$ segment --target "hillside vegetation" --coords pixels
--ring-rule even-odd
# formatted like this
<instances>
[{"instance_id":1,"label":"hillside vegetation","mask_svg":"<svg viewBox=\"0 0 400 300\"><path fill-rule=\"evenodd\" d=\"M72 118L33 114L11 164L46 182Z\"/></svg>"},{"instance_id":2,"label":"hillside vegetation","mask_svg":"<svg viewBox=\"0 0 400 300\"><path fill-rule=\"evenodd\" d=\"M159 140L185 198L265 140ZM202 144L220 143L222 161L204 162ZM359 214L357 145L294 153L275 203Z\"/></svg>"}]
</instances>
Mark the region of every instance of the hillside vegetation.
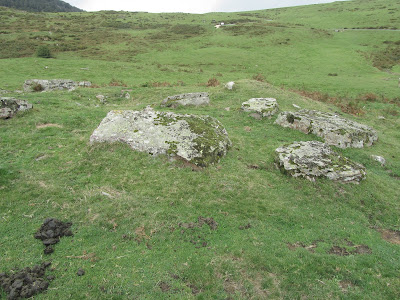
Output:
<instances>
[{"instance_id":1,"label":"hillside vegetation","mask_svg":"<svg viewBox=\"0 0 400 300\"><path fill-rule=\"evenodd\" d=\"M0 273L52 260L51 275L55 276L46 293L36 295L37 299L400 299L400 191L399 187L400 169L400 95L399 91L400 3L396 0L355 0L335 3L249 12L204 14L124 12L29 13L0 7L0 93L4 96L28 100L34 106L32 110L0 122ZM203 169L193 168L184 163L133 151L125 144L89 145L90 135L110 110L140 110L149 105L159 111L169 111L159 106L163 99L175 94L204 91L210 94L210 106L177 108L174 112L207 115L217 118L226 128L233 146L220 163ZM275 118L256 120L240 110L241 103L256 97L276 97L281 111L294 110L293 104L305 108L337 113L344 117L370 126L377 130L379 139L372 147L334 150L365 166L368 177L358 185L338 183L323 179L313 182L281 173L274 164L274 149L294 141L322 140L317 137L275 125ZM72 222L73 237L63 237L50 255L43 255L44 246L32 236L48 216ZM93 87L66 91L26 93L20 91L25 80L32 78L86 80L93 82ZM39 46L48 46L52 58L37 58L35 54ZM371 159L371 154L386 157L385 166ZM223 85L229 81L236 81L236 90L228 91ZM204 218L213 218L217 225L199 225ZM219 22L229 24L218 29L213 27ZM75 275L81 267L86 275ZM95 97L105 95L106 102ZM7 298L0 288L0 298Z\"/></svg>"},{"instance_id":2,"label":"hillside vegetation","mask_svg":"<svg viewBox=\"0 0 400 300\"><path fill-rule=\"evenodd\" d=\"M8 7L26 11L33 12L78 12L82 10L67 3L63 1L59 0L36 0L32 1L26 0L0 0L0 6Z\"/></svg>"}]
</instances>

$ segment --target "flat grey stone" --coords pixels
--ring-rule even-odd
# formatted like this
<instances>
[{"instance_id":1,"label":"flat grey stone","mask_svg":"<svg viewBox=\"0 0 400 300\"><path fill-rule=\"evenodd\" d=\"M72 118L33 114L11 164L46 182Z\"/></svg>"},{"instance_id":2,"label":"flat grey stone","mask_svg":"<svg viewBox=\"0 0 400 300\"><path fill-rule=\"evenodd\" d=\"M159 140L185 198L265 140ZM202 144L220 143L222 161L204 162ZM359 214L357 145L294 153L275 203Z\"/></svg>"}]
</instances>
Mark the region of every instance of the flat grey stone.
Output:
<instances>
[{"instance_id":1,"label":"flat grey stone","mask_svg":"<svg viewBox=\"0 0 400 300\"><path fill-rule=\"evenodd\" d=\"M90 137L90 143L107 142L121 142L126 143L133 149L137 151L149 153L153 155L165 154L171 157L179 157L200 167L204 167L217 162L226 154L231 145L227 132L221 123L215 118L208 116L185 115L177 114L170 112L158 112L149 107L141 111L110 111Z\"/></svg>"},{"instance_id":2,"label":"flat grey stone","mask_svg":"<svg viewBox=\"0 0 400 300\"><path fill-rule=\"evenodd\" d=\"M189 93L170 96L163 100L161 104L162 107L170 107L175 108L179 106L187 106L189 105L193 106L208 105L210 101L208 92L202 92L200 93Z\"/></svg>"},{"instance_id":3,"label":"flat grey stone","mask_svg":"<svg viewBox=\"0 0 400 300\"><path fill-rule=\"evenodd\" d=\"M58 79L48 80L34 79L26 80L23 86L24 92L34 92L58 90L66 90L70 91L74 90L79 86L84 87L88 87L92 84L88 81L77 82L67 79Z\"/></svg>"},{"instance_id":4,"label":"flat grey stone","mask_svg":"<svg viewBox=\"0 0 400 300\"><path fill-rule=\"evenodd\" d=\"M360 164L354 162L340 155L331 149L327 144L316 141L309 141L307 142L295 142L289 145L277 148L275 152L275 161L281 171L294 177L303 177L312 181L319 177L324 177L336 181L344 183L358 183L363 179L365 179L366 173L365 168Z\"/></svg>"},{"instance_id":5,"label":"flat grey stone","mask_svg":"<svg viewBox=\"0 0 400 300\"><path fill-rule=\"evenodd\" d=\"M262 117L270 117L276 113L278 112L278 107L276 99L272 98L252 98L247 101L242 103L241 109L246 112L249 112L258 114Z\"/></svg>"},{"instance_id":6,"label":"flat grey stone","mask_svg":"<svg viewBox=\"0 0 400 300\"><path fill-rule=\"evenodd\" d=\"M5 119L10 118L19 111L25 111L33 108L32 104L28 103L27 101L18 99L11 97L1 97L0 100L0 117L1 119Z\"/></svg>"},{"instance_id":7,"label":"flat grey stone","mask_svg":"<svg viewBox=\"0 0 400 300\"><path fill-rule=\"evenodd\" d=\"M340 148L354 147L355 148L361 148L365 146L371 146L378 138L377 132L375 130L368 126L352 121L331 113L303 109L296 112L292 112L286 111L279 114L275 123L285 127L287 127L301 131L307 134L311 133L323 138L327 144L336 146Z\"/></svg>"}]
</instances>

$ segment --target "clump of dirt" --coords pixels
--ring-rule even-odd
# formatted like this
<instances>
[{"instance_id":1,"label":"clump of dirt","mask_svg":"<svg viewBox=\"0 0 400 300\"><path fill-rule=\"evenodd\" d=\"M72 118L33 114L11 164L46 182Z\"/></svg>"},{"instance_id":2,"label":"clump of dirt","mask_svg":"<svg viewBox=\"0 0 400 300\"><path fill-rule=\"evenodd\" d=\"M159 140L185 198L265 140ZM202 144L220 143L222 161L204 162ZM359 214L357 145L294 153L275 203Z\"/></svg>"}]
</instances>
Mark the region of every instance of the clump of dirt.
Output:
<instances>
[{"instance_id":1,"label":"clump of dirt","mask_svg":"<svg viewBox=\"0 0 400 300\"><path fill-rule=\"evenodd\" d=\"M52 264L49 262L44 262L40 265L37 265L31 268L28 267L18 271L14 272L9 275L5 273L0 273L0 285L3 290L7 293L7 299L11 300L15 299L24 298L29 298L48 289L49 283L47 280L53 280L55 276L48 276L46 279L45 276L46 269Z\"/></svg>"},{"instance_id":2,"label":"clump of dirt","mask_svg":"<svg viewBox=\"0 0 400 300\"><path fill-rule=\"evenodd\" d=\"M183 223L178 223L179 227L186 228L191 228L189 229L196 228L200 228L205 224L207 224L210 228L211 230L215 230L218 228L218 224L212 217L208 218L207 218L200 216L199 216L197 222Z\"/></svg>"},{"instance_id":3,"label":"clump of dirt","mask_svg":"<svg viewBox=\"0 0 400 300\"><path fill-rule=\"evenodd\" d=\"M240 230L250 229L252 227L250 223L246 224L248 225L240 226L239 229Z\"/></svg>"},{"instance_id":4,"label":"clump of dirt","mask_svg":"<svg viewBox=\"0 0 400 300\"><path fill-rule=\"evenodd\" d=\"M67 236L72 236L73 234L70 228L73 224L70 222L63 222L59 220L52 218L47 218L36 233L35 233L34 237L41 240L46 247L44 251L45 254L51 254L54 250L52 246L60 241L60 237Z\"/></svg>"}]
</instances>

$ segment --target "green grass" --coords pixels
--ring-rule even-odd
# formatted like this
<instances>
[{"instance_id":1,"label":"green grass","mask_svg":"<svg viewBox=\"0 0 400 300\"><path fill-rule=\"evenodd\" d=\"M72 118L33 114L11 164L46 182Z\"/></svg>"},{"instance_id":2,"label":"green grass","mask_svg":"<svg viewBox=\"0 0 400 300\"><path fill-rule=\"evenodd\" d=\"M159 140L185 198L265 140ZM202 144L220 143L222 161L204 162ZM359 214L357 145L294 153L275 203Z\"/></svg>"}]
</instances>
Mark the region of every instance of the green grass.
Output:
<instances>
[{"instance_id":1,"label":"green grass","mask_svg":"<svg viewBox=\"0 0 400 300\"><path fill-rule=\"evenodd\" d=\"M0 88L13 91L7 95L25 99L34 104L33 110L0 123L0 272L33 265L50 258L53 263L55 278L46 294L37 295L36 299L266 299L396 299L400 297L399 264L400 247L384 240L378 230L385 229L399 230L400 166L398 151L400 146L398 92L399 64L384 70L373 67L373 56L387 48L387 41L397 42L397 31L333 31L342 28L400 26L393 20L398 14L397 1L350 1L304 7L239 13L217 13L201 15L128 13L124 12L29 14L6 9L0 10L1 29L11 33L0 35L0 41L12 41L6 50L0 48ZM141 109L149 105L158 110L169 110L158 106L165 97L181 93L209 91L212 104L199 108L177 108L178 113L206 114L219 119L228 131L233 147L219 164L196 172L180 163L134 151L122 144L90 146L89 136L111 109ZM293 103L305 108L339 112L345 117L371 126L378 131L379 139L374 146L362 149L334 149L367 168L367 179L358 185L344 185L321 179L315 182L287 177L274 166L274 152L277 147L294 141L321 139L272 124L275 118L258 121L240 111L241 102L258 97L275 97L281 110L293 110ZM43 255L43 245L32 236L47 216L73 222L74 237L63 238L49 257ZM80 88L73 92L17 93L25 80L30 78L91 80L98 88ZM346 105L352 99L359 98L357 105L365 112L357 116L341 113L339 108L330 103L305 98L289 90L305 90L336 97ZM24 43L48 44L56 58L39 59L28 53ZM354 250L349 241L356 245L367 245L373 253L338 256L328 253L334 245ZM190 229L178 225L197 221L199 216L212 217L219 225L215 231L206 226ZM213 76L223 83L233 80L237 83L235 91L204 85ZM235 20L238 25L214 30L212 19L219 21ZM370 158L372 154L383 155L387 161L385 168ZM302 247L291 249L290 244L316 245L312 252ZM36 38L51 31L55 39L44 41ZM95 98L98 93L109 96L105 105ZM121 90L130 89L131 99L120 98ZM377 99L360 99L359 94L374 93ZM58 51L56 43L64 45L75 51ZM256 74L262 74L267 82L251 80ZM87 271L81 278L75 274L80 267ZM56 124L60 126L41 128L40 124ZM113 80L127 86L109 86Z\"/></svg>"}]
</instances>

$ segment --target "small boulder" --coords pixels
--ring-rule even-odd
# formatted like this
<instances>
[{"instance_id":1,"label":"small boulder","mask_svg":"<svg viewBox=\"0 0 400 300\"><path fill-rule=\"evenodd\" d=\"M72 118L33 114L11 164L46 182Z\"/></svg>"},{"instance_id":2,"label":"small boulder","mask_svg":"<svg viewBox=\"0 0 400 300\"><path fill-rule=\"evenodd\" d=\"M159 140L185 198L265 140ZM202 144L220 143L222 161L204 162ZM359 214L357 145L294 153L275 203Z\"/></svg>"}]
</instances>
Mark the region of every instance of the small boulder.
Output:
<instances>
[{"instance_id":1,"label":"small boulder","mask_svg":"<svg viewBox=\"0 0 400 300\"><path fill-rule=\"evenodd\" d=\"M309 141L307 142L295 142L289 145L282 147L276 149L275 154L276 156L275 161L279 168L285 173L295 177L304 177L312 181L319 177L325 177L332 180L344 183L358 183L363 179L365 179L366 173L364 166L360 164L353 162L347 158L342 156L335 152L326 144L316 141Z\"/></svg>"},{"instance_id":2,"label":"small boulder","mask_svg":"<svg viewBox=\"0 0 400 300\"><path fill-rule=\"evenodd\" d=\"M241 109L246 112L250 112L254 114L258 114L261 117L269 117L269 118L273 115L278 111L278 107L276 99L272 98L252 98L247 101L242 103L242 105Z\"/></svg>"},{"instance_id":3,"label":"small boulder","mask_svg":"<svg viewBox=\"0 0 400 300\"><path fill-rule=\"evenodd\" d=\"M25 111L33 108L32 104L28 103L27 101L14 98L10 97L1 97L0 100L0 119L5 119L10 118L19 111Z\"/></svg>"},{"instance_id":4,"label":"small boulder","mask_svg":"<svg viewBox=\"0 0 400 300\"><path fill-rule=\"evenodd\" d=\"M189 93L171 96L168 97L162 101L161 106L164 107L170 107L175 108L179 106L186 106L190 105L193 106L208 105L210 101L208 92L202 92L200 93Z\"/></svg>"},{"instance_id":5,"label":"small boulder","mask_svg":"<svg viewBox=\"0 0 400 300\"><path fill-rule=\"evenodd\" d=\"M287 127L301 131L307 134L311 133L323 138L327 144L336 146L340 148L348 148L346 147L361 148L364 146L370 146L378 139L377 132L370 127L341 117L335 114L334 114L312 110L303 109L296 112L291 112L287 111L279 114L275 123L285 127Z\"/></svg>"},{"instance_id":6,"label":"small boulder","mask_svg":"<svg viewBox=\"0 0 400 300\"><path fill-rule=\"evenodd\" d=\"M93 84L89 81L82 81L78 83L78 86L81 87L91 87L92 85Z\"/></svg>"},{"instance_id":7,"label":"small boulder","mask_svg":"<svg viewBox=\"0 0 400 300\"><path fill-rule=\"evenodd\" d=\"M376 161L380 163L382 167L383 166L386 164L386 161L384 157L376 155L371 155L371 158Z\"/></svg>"},{"instance_id":8,"label":"small boulder","mask_svg":"<svg viewBox=\"0 0 400 300\"><path fill-rule=\"evenodd\" d=\"M231 81L225 84L225 88L229 90L233 90L235 85L235 82Z\"/></svg>"},{"instance_id":9,"label":"small boulder","mask_svg":"<svg viewBox=\"0 0 400 300\"><path fill-rule=\"evenodd\" d=\"M171 157L178 157L183 159L200 167L205 167L211 164L216 163L226 154L231 145L231 142L223 125L215 118L208 116L187 115L177 114L170 112L158 112L149 107L141 111L110 111L90 137L91 144L102 142L121 142L126 143L133 149L137 151L149 153L153 155L165 154Z\"/></svg>"},{"instance_id":10,"label":"small boulder","mask_svg":"<svg viewBox=\"0 0 400 300\"><path fill-rule=\"evenodd\" d=\"M106 96L99 94L100 95L96 95L96 98L103 104L107 102L106 99L108 98Z\"/></svg>"}]
</instances>

